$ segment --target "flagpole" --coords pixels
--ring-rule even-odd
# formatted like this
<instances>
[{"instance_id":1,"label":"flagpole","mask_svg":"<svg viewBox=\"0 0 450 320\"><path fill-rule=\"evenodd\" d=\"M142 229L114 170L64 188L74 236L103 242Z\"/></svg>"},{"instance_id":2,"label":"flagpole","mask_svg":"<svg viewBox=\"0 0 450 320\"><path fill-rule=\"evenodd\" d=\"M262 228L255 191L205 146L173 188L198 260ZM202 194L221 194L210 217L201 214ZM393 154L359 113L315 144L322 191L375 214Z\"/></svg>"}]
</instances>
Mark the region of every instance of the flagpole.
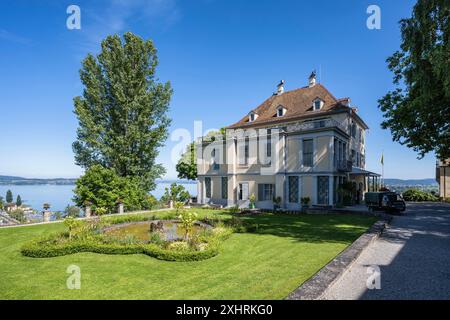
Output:
<instances>
[{"instance_id":1,"label":"flagpole","mask_svg":"<svg viewBox=\"0 0 450 320\"><path fill-rule=\"evenodd\" d=\"M384 149L382 152L382 186L380 187L384 187Z\"/></svg>"}]
</instances>

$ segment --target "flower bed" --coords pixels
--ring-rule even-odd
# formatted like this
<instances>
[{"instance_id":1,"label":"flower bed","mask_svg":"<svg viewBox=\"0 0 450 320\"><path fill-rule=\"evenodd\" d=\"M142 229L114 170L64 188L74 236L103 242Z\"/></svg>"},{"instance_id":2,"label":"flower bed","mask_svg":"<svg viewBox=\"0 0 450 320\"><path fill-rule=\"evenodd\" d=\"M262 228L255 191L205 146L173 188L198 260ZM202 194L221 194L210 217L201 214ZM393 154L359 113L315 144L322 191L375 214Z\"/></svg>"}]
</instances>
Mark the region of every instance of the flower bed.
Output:
<instances>
[{"instance_id":1,"label":"flower bed","mask_svg":"<svg viewBox=\"0 0 450 320\"><path fill-rule=\"evenodd\" d=\"M174 261L198 261L208 259L215 256L219 253L220 244L231 235L233 229L217 223L214 228L207 228L203 231L190 237L183 241L165 241L158 237L150 237L150 241L144 241L131 237L115 237L102 232L105 228L118 224L151 220L153 216L141 215L125 217L109 217L84 221L67 218L65 223L69 230L66 232L54 234L28 242L21 249L21 253L25 256L37 258L46 258L66 255L83 252L90 252L104 254L144 254L161 260ZM169 215L165 219L174 218Z\"/></svg>"}]
</instances>

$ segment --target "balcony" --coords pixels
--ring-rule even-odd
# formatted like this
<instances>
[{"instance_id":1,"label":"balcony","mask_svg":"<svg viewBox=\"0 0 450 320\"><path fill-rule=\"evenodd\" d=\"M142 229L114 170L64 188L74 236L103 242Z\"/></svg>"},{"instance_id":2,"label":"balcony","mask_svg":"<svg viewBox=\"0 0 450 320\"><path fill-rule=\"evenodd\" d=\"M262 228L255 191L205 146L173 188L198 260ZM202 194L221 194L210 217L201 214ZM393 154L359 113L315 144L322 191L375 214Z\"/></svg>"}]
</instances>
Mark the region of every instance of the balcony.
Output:
<instances>
[{"instance_id":1,"label":"balcony","mask_svg":"<svg viewBox=\"0 0 450 320\"><path fill-rule=\"evenodd\" d=\"M352 161L348 160L337 160L335 163L335 167L337 171L344 172L351 172L352 170Z\"/></svg>"}]
</instances>

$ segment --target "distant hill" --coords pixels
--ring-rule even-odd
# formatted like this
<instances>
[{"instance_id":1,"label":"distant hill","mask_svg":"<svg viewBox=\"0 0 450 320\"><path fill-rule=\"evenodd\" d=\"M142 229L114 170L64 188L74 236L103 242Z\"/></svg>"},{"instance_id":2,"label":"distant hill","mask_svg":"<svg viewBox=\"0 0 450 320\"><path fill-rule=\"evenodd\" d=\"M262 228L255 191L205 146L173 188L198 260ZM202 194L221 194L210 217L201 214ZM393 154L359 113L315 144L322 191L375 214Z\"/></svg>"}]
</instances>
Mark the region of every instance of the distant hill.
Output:
<instances>
[{"instance_id":1,"label":"distant hill","mask_svg":"<svg viewBox=\"0 0 450 320\"><path fill-rule=\"evenodd\" d=\"M18 180L25 179L21 177L12 176L8 176L0 175L0 181Z\"/></svg>"},{"instance_id":2,"label":"distant hill","mask_svg":"<svg viewBox=\"0 0 450 320\"><path fill-rule=\"evenodd\" d=\"M49 179L26 178L22 177L12 176L0 175L0 185L40 185L44 184L63 185L71 185L75 183L76 179L57 178Z\"/></svg>"},{"instance_id":3,"label":"distant hill","mask_svg":"<svg viewBox=\"0 0 450 320\"><path fill-rule=\"evenodd\" d=\"M42 185L46 184L59 185L71 185L75 184L77 179L75 178L66 179L66 178L41 179L33 178L28 178L13 176L0 175L0 185ZM197 181L179 180L166 180L160 179L162 180L156 180L157 183L170 183L195 184Z\"/></svg>"},{"instance_id":4,"label":"distant hill","mask_svg":"<svg viewBox=\"0 0 450 320\"><path fill-rule=\"evenodd\" d=\"M404 179L406 180L400 179L384 179L384 184L390 186L388 185L395 186L437 186L437 182L434 178L431 178L427 179Z\"/></svg>"}]
</instances>

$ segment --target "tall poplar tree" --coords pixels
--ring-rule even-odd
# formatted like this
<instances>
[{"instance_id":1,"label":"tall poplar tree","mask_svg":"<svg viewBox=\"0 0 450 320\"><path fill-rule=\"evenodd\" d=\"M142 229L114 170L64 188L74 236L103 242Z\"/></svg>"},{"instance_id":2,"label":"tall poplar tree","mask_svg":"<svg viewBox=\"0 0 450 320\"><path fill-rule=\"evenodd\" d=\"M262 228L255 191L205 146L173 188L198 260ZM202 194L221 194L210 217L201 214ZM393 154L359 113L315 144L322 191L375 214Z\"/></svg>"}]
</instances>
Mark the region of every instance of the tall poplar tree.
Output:
<instances>
[{"instance_id":1,"label":"tall poplar tree","mask_svg":"<svg viewBox=\"0 0 450 320\"><path fill-rule=\"evenodd\" d=\"M13 201L13 195L11 191L12 190L7 190L6 194L6 198L5 198L7 203L12 203Z\"/></svg>"},{"instance_id":2,"label":"tall poplar tree","mask_svg":"<svg viewBox=\"0 0 450 320\"><path fill-rule=\"evenodd\" d=\"M172 92L171 83L160 83L155 74L158 63L157 52L152 42L128 32L124 34L123 39L118 35L108 36L101 44L101 53L95 57L90 54L84 59L80 73L81 80L84 86L83 96L74 98L75 112L79 122L77 133L77 139L73 144L76 164L88 169L97 164L112 169L121 177L139 178L143 188L148 191L155 188L155 179L162 176L165 171L162 165L155 162L159 149L167 138L170 121L167 114Z\"/></svg>"}]
</instances>

